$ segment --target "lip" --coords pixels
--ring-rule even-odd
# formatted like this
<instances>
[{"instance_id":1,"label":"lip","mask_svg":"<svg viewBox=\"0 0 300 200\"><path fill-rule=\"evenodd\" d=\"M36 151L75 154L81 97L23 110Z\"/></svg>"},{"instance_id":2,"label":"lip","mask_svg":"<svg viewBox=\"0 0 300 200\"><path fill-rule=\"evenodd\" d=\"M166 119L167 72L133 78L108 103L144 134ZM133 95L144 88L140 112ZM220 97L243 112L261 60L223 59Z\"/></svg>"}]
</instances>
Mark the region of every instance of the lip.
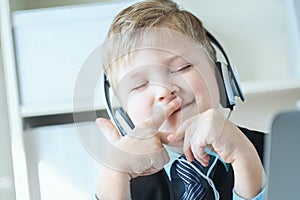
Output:
<instances>
[{"instance_id":1,"label":"lip","mask_svg":"<svg viewBox=\"0 0 300 200\"><path fill-rule=\"evenodd\" d=\"M174 111L170 116L171 117L179 112L184 108L182 107L180 107L180 108Z\"/></svg>"},{"instance_id":2,"label":"lip","mask_svg":"<svg viewBox=\"0 0 300 200\"><path fill-rule=\"evenodd\" d=\"M182 106L173 112L170 116L170 117L180 112L187 107L193 103L193 102L194 101L190 102Z\"/></svg>"}]
</instances>

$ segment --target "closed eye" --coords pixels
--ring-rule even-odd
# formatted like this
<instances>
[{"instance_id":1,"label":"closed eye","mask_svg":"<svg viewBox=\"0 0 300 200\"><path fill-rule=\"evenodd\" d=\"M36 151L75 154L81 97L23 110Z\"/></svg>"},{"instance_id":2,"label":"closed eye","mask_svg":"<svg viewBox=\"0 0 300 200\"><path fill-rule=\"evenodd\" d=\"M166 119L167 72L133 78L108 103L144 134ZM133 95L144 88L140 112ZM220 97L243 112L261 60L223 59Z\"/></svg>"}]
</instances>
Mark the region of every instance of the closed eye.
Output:
<instances>
[{"instance_id":1,"label":"closed eye","mask_svg":"<svg viewBox=\"0 0 300 200\"><path fill-rule=\"evenodd\" d=\"M193 65L189 64L190 65L186 65L182 67L180 67L173 71L173 72L178 73L182 73L190 70Z\"/></svg>"},{"instance_id":2,"label":"closed eye","mask_svg":"<svg viewBox=\"0 0 300 200\"><path fill-rule=\"evenodd\" d=\"M132 87L131 91L135 91L140 89L144 87L148 84L148 82L144 82L144 83L137 84L136 86Z\"/></svg>"}]
</instances>

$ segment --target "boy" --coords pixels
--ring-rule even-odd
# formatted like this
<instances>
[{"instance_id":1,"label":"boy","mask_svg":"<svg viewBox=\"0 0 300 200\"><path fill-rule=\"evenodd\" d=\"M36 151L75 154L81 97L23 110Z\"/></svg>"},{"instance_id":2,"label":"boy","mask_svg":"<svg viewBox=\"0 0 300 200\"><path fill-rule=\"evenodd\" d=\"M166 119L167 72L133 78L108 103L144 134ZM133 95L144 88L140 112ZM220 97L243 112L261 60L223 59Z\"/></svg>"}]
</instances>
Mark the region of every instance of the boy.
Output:
<instances>
[{"instance_id":1,"label":"boy","mask_svg":"<svg viewBox=\"0 0 300 200\"><path fill-rule=\"evenodd\" d=\"M99 172L99 182L97 194L97 199L211 199L218 190L221 199L261 199L264 191L264 172L261 160L263 144L263 134L238 127L226 118L220 107L220 95L215 73L216 54L206 34L201 22L192 14L178 8L177 4L169 0L149 0L137 3L125 9L115 17L110 28L104 50L103 63L105 71L122 107L126 111L136 127L125 136L121 138L116 128L109 120L99 118L96 122L102 131L117 150L111 149L106 157L119 158L117 159L104 160ZM176 161L172 163L171 172L166 172L171 176L169 181L162 167L169 162L169 157L166 152L165 145L169 146L171 150L185 155L183 159L193 163L208 173L213 172L212 182L216 184L210 188L211 182L200 177L195 187L184 181L177 181L183 176L178 168L186 170L190 164L182 165L185 161ZM212 163L214 157L217 163Z\"/></svg>"}]
</instances>

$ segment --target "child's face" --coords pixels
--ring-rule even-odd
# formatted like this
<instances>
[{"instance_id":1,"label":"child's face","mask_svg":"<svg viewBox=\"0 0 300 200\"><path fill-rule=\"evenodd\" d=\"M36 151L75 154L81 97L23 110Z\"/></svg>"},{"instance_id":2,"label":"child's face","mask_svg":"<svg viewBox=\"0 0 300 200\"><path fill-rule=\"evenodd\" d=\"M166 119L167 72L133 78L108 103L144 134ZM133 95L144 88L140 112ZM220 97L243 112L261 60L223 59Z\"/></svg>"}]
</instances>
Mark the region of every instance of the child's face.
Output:
<instances>
[{"instance_id":1,"label":"child's face","mask_svg":"<svg viewBox=\"0 0 300 200\"><path fill-rule=\"evenodd\" d=\"M127 112L134 124L138 124L142 122L150 116L151 110L155 107L165 107L173 98L180 97L182 100L182 105L180 109L171 114L160 128L161 131L175 131L181 125L183 121L210 108L219 106L219 94L213 67L206 54L202 48L187 45L184 41L178 41L178 43L165 48L143 48L132 52L129 58L122 60L117 80L118 84L116 88L118 96L123 107ZM174 48L180 48L180 55L174 52Z\"/></svg>"}]
</instances>

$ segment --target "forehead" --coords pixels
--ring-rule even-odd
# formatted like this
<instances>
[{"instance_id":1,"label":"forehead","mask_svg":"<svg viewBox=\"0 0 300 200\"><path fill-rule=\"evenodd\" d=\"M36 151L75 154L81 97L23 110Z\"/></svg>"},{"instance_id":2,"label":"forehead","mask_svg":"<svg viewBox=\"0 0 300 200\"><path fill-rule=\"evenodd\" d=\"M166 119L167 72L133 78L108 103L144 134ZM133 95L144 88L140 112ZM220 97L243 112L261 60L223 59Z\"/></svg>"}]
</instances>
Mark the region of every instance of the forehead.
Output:
<instances>
[{"instance_id":1,"label":"forehead","mask_svg":"<svg viewBox=\"0 0 300 200\"><path fill-rule=\"evenodd\" d=\"M200 62L207 61L213 61L204 47L189 37L179 32L163 29L152 29L135 33L133 33L131 37L130 34L124 36L122 35L112 39L112 43L108 45L114 47L114 49L110 54L110 61L108 66L111 73L110 77L113 82L119 81L128 71L137 67L154 64L170 66L176 66L187 62L196 65ZM124 39L129 39L125 44Z\"/></svg>"},{"instance_id":2,"label":"forehead","mask_svg":"<svg viewBox=\"0 0 300 200\"><path fill-rule=\"evenodd\" d=\"M171 52L166 50L156 48L142 48L131 52L131 53L125 56L128 58L122 59L120 60L123 70L127 71L126 70L135 68L148 65L156 65L171 66L181 64L184 62L188 62L185 58L175 52Z\"/></svg>"}]
</instances>

